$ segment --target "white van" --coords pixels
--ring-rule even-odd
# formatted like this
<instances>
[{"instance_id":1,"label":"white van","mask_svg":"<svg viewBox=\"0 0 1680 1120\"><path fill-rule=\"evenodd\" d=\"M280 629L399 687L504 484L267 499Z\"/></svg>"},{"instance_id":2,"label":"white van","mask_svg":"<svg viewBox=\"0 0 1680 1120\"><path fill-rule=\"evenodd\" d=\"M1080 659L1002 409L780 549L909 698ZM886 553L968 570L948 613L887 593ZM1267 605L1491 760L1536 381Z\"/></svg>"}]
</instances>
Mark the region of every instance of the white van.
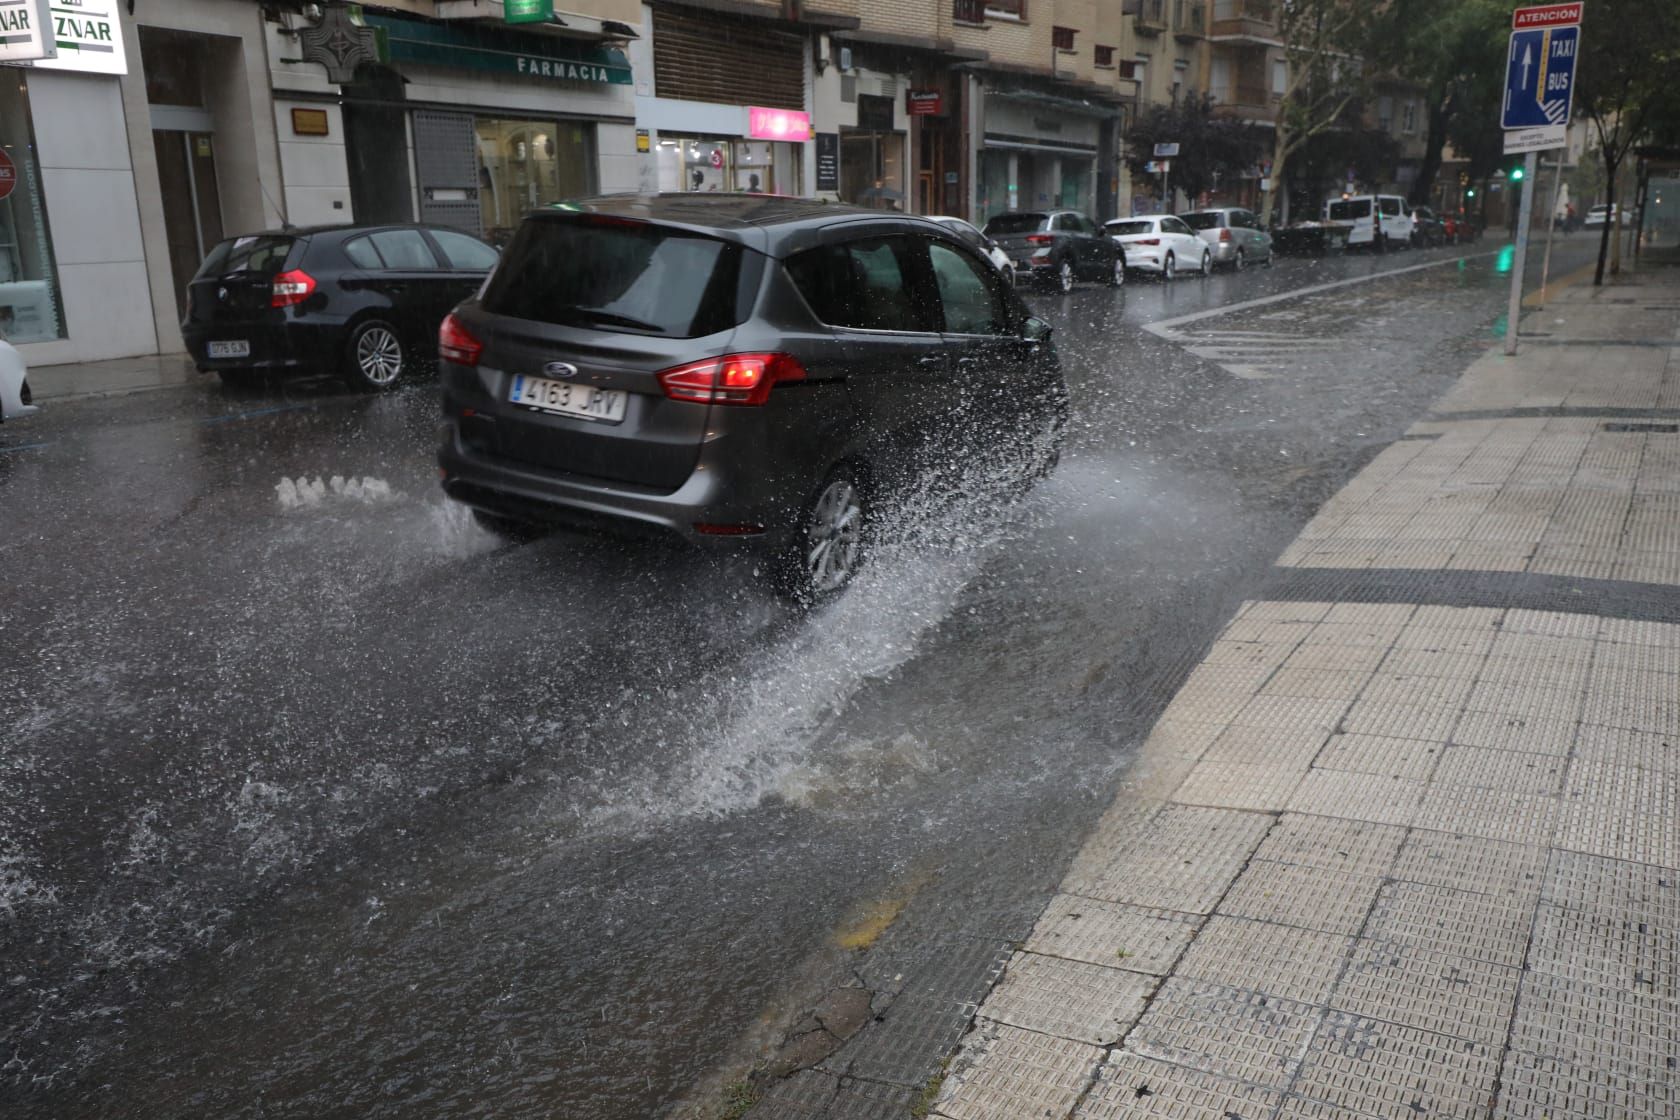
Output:
<instances>
[{"instance_id":1,"label":"white van","mask_svg":"<svg viewBox=\"0 0 1680 1120\"><path fill-rule=\"evenodd\" d=\"M1384 195L1356 195L1329 200L1324 205L1324 222L1349 229L1347 247L1373 246L1379 233L1386 247L1408 246L1413 242L1414 222L1410 210L1402 196Z\"/></svg>"}]
</instances>

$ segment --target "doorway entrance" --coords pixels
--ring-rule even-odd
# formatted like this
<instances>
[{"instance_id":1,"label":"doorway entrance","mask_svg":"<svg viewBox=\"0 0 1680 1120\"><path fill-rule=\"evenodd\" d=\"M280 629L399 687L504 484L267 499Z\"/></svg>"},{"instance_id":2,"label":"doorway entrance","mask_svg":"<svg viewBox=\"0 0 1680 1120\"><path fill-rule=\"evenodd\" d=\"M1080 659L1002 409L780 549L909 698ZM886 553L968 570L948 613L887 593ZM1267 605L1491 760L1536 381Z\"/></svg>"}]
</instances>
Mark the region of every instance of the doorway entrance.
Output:
<instances>
[{"instance_id":1,"label":"doorway entrance","mask_svg":"<svg viewBox=\"0 0 1680 1120\"><path fill-rule=\"evenodd\" d=\"M222 210L216 175L213 135L207 131L153 129L153 133L167 241L178 314L185 317L187 285L210 249L223 239Z\"/></svg>"}]
</instances>

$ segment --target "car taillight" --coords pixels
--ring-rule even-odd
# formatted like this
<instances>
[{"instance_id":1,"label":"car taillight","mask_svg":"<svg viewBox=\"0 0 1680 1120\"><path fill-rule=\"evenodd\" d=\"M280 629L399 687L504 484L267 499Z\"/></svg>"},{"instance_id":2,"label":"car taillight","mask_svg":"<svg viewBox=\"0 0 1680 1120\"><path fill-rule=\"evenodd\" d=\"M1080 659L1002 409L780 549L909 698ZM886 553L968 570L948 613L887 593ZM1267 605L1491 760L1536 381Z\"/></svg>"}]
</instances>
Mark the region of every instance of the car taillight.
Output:
<instances>
[{"instance_id":1,"label":"car taillight","mask_svg":"<svg viewBox=\"0 0 1680 1120\"><path fill-rule=\"evenodd\" d=\"M440 327L438 344L440 358L465 366L476 366L483 350L483 345L451 312L443 321Z\"/></svg>"},{"instance_id":2,"label":"car taillight","mask_svg":"<svg viewBox=\"0 0 1680 1120\"><path fill-rule=\"evenodd\" d=\"M1052 244L1054 239L1052 235L1044 233L1034 233L1026 236L1025 239L1029 244L1042 245Z\"/></svg>"},{"instance_id":3,"label":"car taillight","mask_svg":"<svg viewBox=\"0 0 1680 1120\"><path fill-rule=\"evenodd\" d=\"M316 282L313 277L301 270L292 270L276 275L272 281L271 294L271 307L280 308L300 304L315 290Z\"/></svg>"},{"instance_id":4,"label":"car taillight","mask_svg":"<svg viewBox=\"0 0 1680 1120\"><path fill-rule=\"evenodd\" d=\"M1221 228L1219 235L1219 241L1224 242L1232 241L1231 232L1228 228Z\"/></svg>"},{"instance_id":5,"label":"car taillight","mask_svg":"<svg viewBox=\"0 0 1680 1120\"><path fill-rule=\"evenodd\" d=\"M1159 238L1141 238L1132 243L1149 246L1159 246L1161 242Z\"/></svg>"},{"instance_id":6,"label":"car taillight","mask_svg":"<svg viewBox=\"0 0 1680 1120\"><path fill-rule=\"evenodd\" d=\"M790 355L779 353L746 353L713 358L664 370L656 376L669 399L690 402L756 406L765 404L774 385L778 383L805 380L806 372L802 365Z\"/></svg>"}]
</instances>

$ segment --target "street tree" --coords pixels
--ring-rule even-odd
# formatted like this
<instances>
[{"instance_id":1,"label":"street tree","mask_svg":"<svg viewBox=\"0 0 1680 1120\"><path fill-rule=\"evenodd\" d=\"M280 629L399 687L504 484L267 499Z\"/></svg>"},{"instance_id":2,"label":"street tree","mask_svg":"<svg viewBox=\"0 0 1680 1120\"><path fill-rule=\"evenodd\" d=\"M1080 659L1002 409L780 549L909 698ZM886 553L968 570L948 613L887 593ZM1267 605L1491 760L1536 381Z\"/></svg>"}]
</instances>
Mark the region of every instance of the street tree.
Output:
<instances>
[{"instance_id":1,"label":"street tree","mask_svg":"<svg viewBox=\"0 0 1680 1120\"><path fill-rule=\"evenodd\" d=\"M1680 100L1675 91L1675 74L1680 71L1680 3L1639 0L1590 0L1585 5L1576 73L1575 108L1592 123L1604 169L1607 198L1613 203L1617 200L1617 176L1623 160L1659 118L1666 119L1680 112ZM1595 286L1602 285L1607 259L1619 246L1620 206L1613 211L1616 220L1604 222L1594 277ZM1611 273L1619 272L1619 254L1611 260Z\"/></svg>"},{"instance_id":2,"label":"street tree","mask_svg":"<svg viewBox=\"0 0 1680 1120\"><path fill-rule=\"evenodd\" d=\"M1126 135L1128 168L1135 179L1146 180L1150 177L1146 167L1157 143L1178 143L1180 153L1171 161L1171 184L1193 197L1215 188L1222 179L1229 180L1257 163L1264 150L1264 134L1259 128L1216 115L1209 96L1192 94L1170 105L1154 105L1142 112Z\"/></svg>"},{"instance_id":3,"label":"street tree","mask_svg":"<svg viewBox=\"0 0 1680 1120\"><path fill-rule=\"evenodd\" d=\"M1382 0L1274 0L1271 17L1287 61L1286 85L1281 97L1274 134L1270 179L1274 188L1266 192L1262 203L1261 224L1271 224L1278 184L1286 183L1289 160L1316 136L1345 121L1366 86L1363 52L1368 43L1367 36Z\"/></svg>"}]
</instances>

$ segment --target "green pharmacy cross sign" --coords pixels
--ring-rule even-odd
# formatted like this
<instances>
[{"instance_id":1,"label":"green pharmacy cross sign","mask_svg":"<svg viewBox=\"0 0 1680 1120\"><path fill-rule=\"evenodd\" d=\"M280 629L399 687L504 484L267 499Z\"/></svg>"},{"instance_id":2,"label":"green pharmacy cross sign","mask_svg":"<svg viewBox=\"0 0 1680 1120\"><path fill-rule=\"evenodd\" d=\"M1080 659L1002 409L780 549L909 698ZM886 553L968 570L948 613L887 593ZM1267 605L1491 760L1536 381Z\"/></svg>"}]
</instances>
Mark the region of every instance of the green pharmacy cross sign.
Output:
<instances>
[{"instance_id":1,"label":"green pharmacy cross sign","mask_svg":"<svg viewBox=\"0 0 1680 1120\"><path fill-rule=\"evenodd\" d=\"M547 22L554 14L553 0L503 0L504 22L511 24L542 22Z\"/></svg>"}]
</instances>

